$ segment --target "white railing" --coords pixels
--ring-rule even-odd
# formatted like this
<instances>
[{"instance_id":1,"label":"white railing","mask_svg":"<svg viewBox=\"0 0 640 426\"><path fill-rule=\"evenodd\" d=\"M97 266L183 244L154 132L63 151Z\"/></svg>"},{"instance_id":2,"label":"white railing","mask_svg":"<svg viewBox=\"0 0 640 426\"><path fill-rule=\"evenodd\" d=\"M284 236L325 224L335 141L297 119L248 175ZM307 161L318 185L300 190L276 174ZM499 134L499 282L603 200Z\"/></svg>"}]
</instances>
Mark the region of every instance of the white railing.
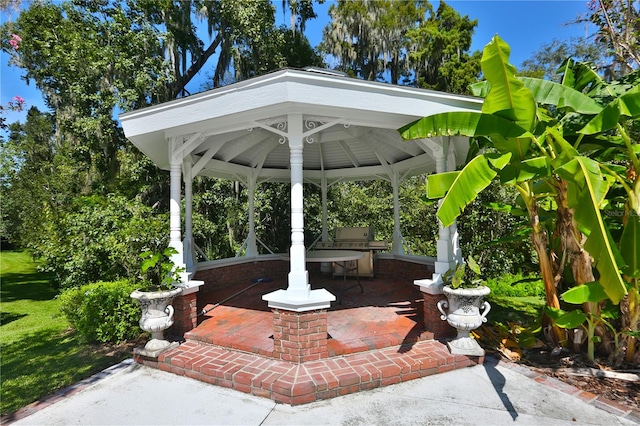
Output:
<instances>
[{"instance_id":1,"label":"white railing","mask_svg":"<svg viewBox=\"0 0 640 426\"><path fill-rule=\"evenodd\" d=\"M194 242L193 241L193 245L198 254L200 254L204 259L204 261L210 261L210 259L208 257L200 247Z\"/></svg>"},{"instance_id":2,"label":"white railing","mask_svg":"<svg viewBox=\"0 0 640 426\"><path fill-rule=\"evenodd\" d=\"M249 243L249 235L244 241L243 243L237 251L235 255L235 257L240 257L241 253L245 252L247 247ZM271 254L275 254L265 243L256 236L256 241L262 246Z\"/></svg>"},{"instance_id":3,"label":"white railing","mask_svg":"<svg viewBox=\"0 0 640 426\"><path fill-rule=\"evenodd\" d=\"M319 235L308 247L306 251L308 252L309 251L313 250L318 241L322 238L322 235Z\"/></svg>"}]
</instances>

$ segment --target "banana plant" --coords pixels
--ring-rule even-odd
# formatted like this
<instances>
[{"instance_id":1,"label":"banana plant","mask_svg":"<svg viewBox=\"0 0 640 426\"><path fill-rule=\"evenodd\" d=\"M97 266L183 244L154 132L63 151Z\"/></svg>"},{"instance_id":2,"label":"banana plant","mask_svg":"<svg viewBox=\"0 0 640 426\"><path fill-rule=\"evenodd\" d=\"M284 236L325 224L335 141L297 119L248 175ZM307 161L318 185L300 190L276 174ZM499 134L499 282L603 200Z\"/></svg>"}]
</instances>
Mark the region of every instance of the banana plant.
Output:
<instances>
[{"instance_id":1,"label":"banana plant","mask_svg":"<svg viewBox=\"0 0 640 426\"><path fill-rule=\"evenodd\" d=\"M543 80L518 78L514 67L508 63L509 46L497 36L484 48L482 66L486 81L473 88L479 93L486 95L481 112L452 112L425 117L400 129L403 139L413 139L444 135L463 135L482 139L486 149L466 164L461 171L428 176L428 197L443 198L437 214L444 226L450 225L465 207L496 177L504 184L512 185L517 189L528 212L532 229L531 240L540 262L540 271L545 287L547 306L558 309L559 305L556 289L560 265L554 265L549 247L549 236L540 221L539 204L551 197L556 199L560 190L573 209L580 203L579 213L574 228L584 232L586 244L593 252L604 290L609 298L617 304L628 292L618 270L624 265L600 213L604 197L608 193L612 180L604 175L599 165L581 154L564 136L571 125L575 125L576 116L592 118L600 116L606 109L589 96L568 86ZM552 116L543 105L552 105L555 112L565 112L561 119ZM563 336L555 329L555 334L560 341ZM610 124L606 119L599 122Z\"/></svg>"},{"instance_id":2,"label":"banana plant","mask_svg":"<svg viewBox=\"0 0 640 426\"><path fill-rule=\"evenodd\" d=\"M627 285L627 296L622 300L620 309L622 334L626 340L626 362L632 362L638 341L640 326L640 181L640 145L630 137L628 128L636 125L636 137L638 137L638 121L631 120L640 116L640 69L616 82L607 83L584 65L575 65L567 64L565 73L583 89L587 88L592 97L600 97L608 100L603 110L591 119L578 133L578 141L582 140L582 149L591 150L590 157L599 162L600 169L613 181L612 185L626 196L622 197L621 215L612 216L621 219L622 231L619 240L619 251L623 261L622 271L624 280ZM610 196L609 205L615 208L616 200ZM597 139L585 142L583 137L588 138L595 134ZM600 149L593 150L594 145Z\"/></svg>"},{"instance_id":3,"label":"banana plant","mask_svg":"<svg viewBox=\"0 0 640 426\"><path fill-rule=\"evenodd\" d=\"M591 361L595 361L595 343L600 342L600 337L595 334L598 325L603 325L612 331L615 343L615 351L619 346L619 333L612 324L610 320L615 319L618 315L617 311L609 306L600 313L586 312L578 309L567 312L561 309L556 309L548 307L545 308L545 313L554 319L554 323L562 328L569 329L577 329L581 327L585 330L587 337L587 358ZM601 284L597 280L593 282L574 287L563 293L561 297L564 301L570 304L599 303L606 302L608 298Z\"/></svg>"}]
</instances>

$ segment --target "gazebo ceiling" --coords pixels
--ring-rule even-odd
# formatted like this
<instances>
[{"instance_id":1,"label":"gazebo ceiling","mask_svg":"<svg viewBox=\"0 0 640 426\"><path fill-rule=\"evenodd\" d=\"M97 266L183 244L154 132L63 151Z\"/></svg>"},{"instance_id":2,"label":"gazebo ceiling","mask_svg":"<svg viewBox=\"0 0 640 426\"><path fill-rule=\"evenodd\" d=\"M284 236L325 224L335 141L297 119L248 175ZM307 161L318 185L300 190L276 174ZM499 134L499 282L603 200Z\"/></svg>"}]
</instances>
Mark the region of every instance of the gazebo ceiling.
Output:
<instances>
[{"instance_id":1,"label":"gazebo ceiling","mask_svg":"<svg viewBox=\"0 0 640 426\"><path fill-rule=\"evenodd\" d=\"M323 175L330 181L387 178L392 171L407 176L435 171L435 162L424 141L402 141L397 129L424 116L447 111L479 111L482 101L476 98L355 79L319 71L285 69L270 74L147 108L120 115L126 136L160 168L170 169L170 143L175 137L183 143L181 155L190 160L198 174L234 180L257 174L258 180L289 181L290 153L287 141L289 118L293 115L302 119L304 139L303 157L304 179L319 181ZM467 138L452 138L450 148L458 159L464 159L468 148Z\"/></svg>"}]
</instances>

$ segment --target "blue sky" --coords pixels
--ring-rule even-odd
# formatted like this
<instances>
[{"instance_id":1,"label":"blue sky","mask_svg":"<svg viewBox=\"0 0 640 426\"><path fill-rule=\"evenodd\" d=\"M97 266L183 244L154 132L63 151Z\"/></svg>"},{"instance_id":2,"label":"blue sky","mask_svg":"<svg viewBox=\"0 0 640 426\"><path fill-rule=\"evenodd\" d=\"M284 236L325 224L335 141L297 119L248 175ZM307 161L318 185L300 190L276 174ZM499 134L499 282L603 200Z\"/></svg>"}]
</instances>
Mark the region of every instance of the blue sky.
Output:
<instances>
[{"instance_id":1,"label":"blue sky","mask_svg":"<svg viewBox=\"0 0 640 426\"><path fill-rule=\"evenodd\" d=\"M531 1L507 0L498 1L472 0L451 0L447 2L462 15L467 15L472 19L479 19L472 43L472 50L481 50L496 33L511 46L511 62L518 67L545 43L551 42L554 38L565 40L577 36L592 35L596 28L577 24L569 24L580 15L586 13L586 0L565 0ZM25 99L27 108L34 105L44 111L45 107L39 92L32 82L28 87L20 77L22 73L20 69L8 66L9 56L3 52L0 55L0 104L5 105L17 95L21 96ZM309 22L305 33L314 47L320 42L323 28L329 20L327 11L333 0L326 0L324 4L316 6L318 18ZM281 16L281 0L272 0L278 11L277 25L289 25L289 18ZM6 112L7 123L24 119L26 113ZM201 82L196 81L189 86L191 93L196 93L201 90ZM3 12L0 21L4 22L12 18ZM438 4L434 0L434 8Z\"/></svg>"}]
</instances>

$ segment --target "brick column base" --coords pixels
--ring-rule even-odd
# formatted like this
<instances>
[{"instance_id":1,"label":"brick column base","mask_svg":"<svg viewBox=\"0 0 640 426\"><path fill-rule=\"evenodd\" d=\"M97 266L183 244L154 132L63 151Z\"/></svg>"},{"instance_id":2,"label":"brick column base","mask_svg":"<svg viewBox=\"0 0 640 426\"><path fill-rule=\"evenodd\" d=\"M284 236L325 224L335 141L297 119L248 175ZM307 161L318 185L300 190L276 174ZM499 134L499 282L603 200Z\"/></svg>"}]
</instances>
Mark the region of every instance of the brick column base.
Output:
<instances>
[{"instance_id":1,"label":"brick column base","mask_svg":"<svg viewBox=\"0 0 640 426\"><path fill-rule=\"evenodd\" d=\"M323 309L301 312L296 312L276 309L272 309L274 322L274 349L273 354L274 358L295 363L300 363L317 360L328 357L327 341L328 337L327 330L327 310Z\"/></svg>"},{"instance_id":2,"label":"brick column base","mask_svg":"<svg viewBox=\"0 0 640 426\"><path fill-rule=\"evenodd\" d=\"M174 323L169 332L172 336L183 337L185 333L194 329L197 324L197 293L194 292L186 295L182 295L175 298L172 304L174 308Z\"/></svg>"},{"instance_id":3,"label":"brick column base","mask_svg":"<svg viewBox=\"0 0 640 426\"><path fill-rule=\"evenodd\" d=\"M446 299L443 293L434 295L422 292L424 299L424 303L423 307L424 311L424 328L427 334L433 339L437 340L450 337L454 337L457 335L455 328L451 327L446 320L441 320L441 314L437 308L437 303L441 300Z\"/></svg>"}]
</instances>

